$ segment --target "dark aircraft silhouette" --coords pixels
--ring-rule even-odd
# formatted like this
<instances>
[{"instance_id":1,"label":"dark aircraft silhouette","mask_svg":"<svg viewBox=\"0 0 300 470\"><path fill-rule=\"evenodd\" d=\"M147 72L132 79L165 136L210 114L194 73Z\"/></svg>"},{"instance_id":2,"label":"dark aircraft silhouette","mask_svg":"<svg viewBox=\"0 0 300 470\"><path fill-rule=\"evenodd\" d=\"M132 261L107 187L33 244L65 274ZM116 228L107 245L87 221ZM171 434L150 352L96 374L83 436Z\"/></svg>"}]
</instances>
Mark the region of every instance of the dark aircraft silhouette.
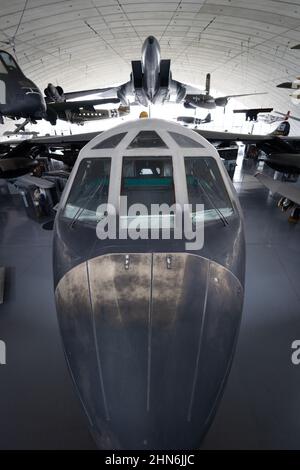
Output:
<instances>
[{"instance_id":1,"label":"dark aircraft silhouette","mask_svg":"<svg viewBox=\"0 0 300 470\"><path fill-rule=\"evenodd\" d=\"M25 76L16 62L12 55L5 51L0 51L0 123L4 123L4 116L14 119L18 119L22 118L29 119L33 121L47 117L47 108L45 100L39 88L30 80Z\"/></svg>"},{"instance_id":2,"label":"dark aircraft silhouette","mask_svg":"<svg viewBox=\"0 0 300 470\"><path fill-rule=\"evenodd\" d=\"M179 116L177 117L177 121L184 124L185 125L192 125L194 124L195 126L212 122L211 115L209 112L205 118L199 118L192 116Z\"/></svg>"},{"instance_id":3,"label":"dark aircraft silhouette","mask_svg":"<svg viewBox=\"0 0 300 470\"><path fill-rule=\"evenodd\" d=\"M263 113L269 113L273 111L273 108L255 108L251 109L237 109L233 110L233 113L240 113L245 114L245 120L247 121L249 121L247 120L256 122L258 118L258 114Z\"/></svg>"},{"instance_id":4,"label":"dark aircraft silhouette","mask_svg":"<svg viewBox=\"0 0 300 470\"><path fill-rule=\"evenodd\" d=\"M295 81L291 82L284 82L277 85L278 88L293 89L298 90L296 89L300 89L300 77L297 77Z\"/></svg>"},{"instance_id":5,"label":"dark aircraft silhouette","mask_svg":"<svg viewBox=\"0 0 300 470\"><path fill-rule=\"evenodd\" d=\"M122 115L128 114L129 109L123 107L116 110L96 110L93 106L111 103L119 103L119 98L109 99L88 100L72 102L66 102L66 97L63 93L61 88L49 84L44 96L34 82L26 77L15 60L12 55L5 51L0 51L0 123L4 124L4 116L14 120L24 118L25 122L18 127L18 130L22 130L28 122L34 123L38 120L45 119L55 126L57 119L61 119L73 123L81 124L85 121L115 117Z\"/></svg>"},{"instance_id":6,"label":"dark aircraft silhouette","mask_svg":"<svg viewBox=\"0 0 300 470\"><path fill-rule=\"evenodd\" d=\"M198 107L208 109L214 109L217 107L221 107L225 108L228 103L229 99L247 96L266 94L267 93L251 93L243 94L229 95L221 97L214 98L214 97L210 95L210 89L211 75L208 73L206 76L206 80L205 93L197 94L186 94L185 99L184 105L186 108L193 109Z\"/></svg>"}]
</instances>

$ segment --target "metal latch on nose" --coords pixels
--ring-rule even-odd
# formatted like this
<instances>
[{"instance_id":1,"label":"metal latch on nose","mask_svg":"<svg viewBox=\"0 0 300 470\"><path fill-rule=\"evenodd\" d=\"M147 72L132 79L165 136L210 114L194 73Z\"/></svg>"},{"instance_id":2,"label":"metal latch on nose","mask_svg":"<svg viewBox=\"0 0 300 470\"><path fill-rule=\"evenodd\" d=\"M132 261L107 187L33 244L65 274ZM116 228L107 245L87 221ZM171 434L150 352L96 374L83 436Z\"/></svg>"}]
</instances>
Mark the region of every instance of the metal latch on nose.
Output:
<instances>
[{"instance_id":1,"label":"metal latch on nose","mask_svg":"<svg viewBox=\"0 0 300 470\"><path fill-rule=\"evenodd\" d=\"M129 255L125 255L125 261L124 266L126 271L127 270L129 269L130 261Z\"/></svg>"},{"instance_id":2,"label":"metal latch on nose","mask_svg":"<svg viewBox=\"0 0 300 470\"><path fill-rule=\"evenodd\" d=\"M171 269L172 267L172 257L169 255L167 255L166 260L167 269Z\"/></svg>"}]
</instances>

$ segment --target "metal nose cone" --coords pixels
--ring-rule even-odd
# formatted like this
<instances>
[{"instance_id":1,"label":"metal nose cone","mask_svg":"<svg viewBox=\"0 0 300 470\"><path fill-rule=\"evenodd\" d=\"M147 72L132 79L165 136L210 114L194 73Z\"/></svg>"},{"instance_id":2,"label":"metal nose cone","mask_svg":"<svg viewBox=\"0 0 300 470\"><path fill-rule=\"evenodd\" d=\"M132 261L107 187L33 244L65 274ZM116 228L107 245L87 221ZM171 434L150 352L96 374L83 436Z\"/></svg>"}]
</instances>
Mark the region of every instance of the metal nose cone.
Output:
<instances>
[{"instance_id":1,"label":"metal nose cone","mask_svg":"<svg viewBox=\"0 0 300 470\"><path fill-rule=\"evenodd\" d=\"M184 253L144 253L138 254L115 254L96 257L75 267L62 278L56 289L57 311L68 362L97 443L100 448L139 449L194 449L198 447L212 416L230 366L241 316L243 296L243 289L238 279L224 267L205 258Z\"/></svg>"}]
</instances>

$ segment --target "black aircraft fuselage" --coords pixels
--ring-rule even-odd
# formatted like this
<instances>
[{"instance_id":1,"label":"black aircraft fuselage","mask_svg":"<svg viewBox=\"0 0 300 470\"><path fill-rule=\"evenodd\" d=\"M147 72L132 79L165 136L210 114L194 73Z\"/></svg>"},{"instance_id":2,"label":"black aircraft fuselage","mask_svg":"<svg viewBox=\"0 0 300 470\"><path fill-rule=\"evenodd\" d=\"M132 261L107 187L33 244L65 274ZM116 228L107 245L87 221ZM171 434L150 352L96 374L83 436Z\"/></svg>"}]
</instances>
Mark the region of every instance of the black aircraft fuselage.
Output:
<instances>
[{"instance_id":1,"label":"black aircraft fuselage","mask_svg":"<svg viewBox=\"0 0 300 470\"><path fill-rule=\"evenodd\" d=\"M0 122L3 121L3 115L12 119L18 119L22 118L34 120L41 119L46 116L46 104L43 95L35 83L30 80L25 76L16 62L10 54L4 51L0 51Z\"/></svg>"},{"instance_id":2,"label":"black aircraft fuselage","mask_svg":"<svg viewBox=\"0 0 300 470\"><path fill-rule=\"evenodd\" d=\"M93 106L106 104L119 103L119 98L95 100L88 100L72 102L67 102L61 87L56 87L50 84L45 90L45 97L35 83L26 77L12 55L4 51L0 51L0 123L4 123L3 116L15 120L23 118L30 122L34 123L38 120L45 119L55 126L58 118L59 119L72 123L82 124L86 121L104 119L122 116L129 113L129 109L122 108L111 110L102 109L98 110Z\"/></svg>"}]
</instances>

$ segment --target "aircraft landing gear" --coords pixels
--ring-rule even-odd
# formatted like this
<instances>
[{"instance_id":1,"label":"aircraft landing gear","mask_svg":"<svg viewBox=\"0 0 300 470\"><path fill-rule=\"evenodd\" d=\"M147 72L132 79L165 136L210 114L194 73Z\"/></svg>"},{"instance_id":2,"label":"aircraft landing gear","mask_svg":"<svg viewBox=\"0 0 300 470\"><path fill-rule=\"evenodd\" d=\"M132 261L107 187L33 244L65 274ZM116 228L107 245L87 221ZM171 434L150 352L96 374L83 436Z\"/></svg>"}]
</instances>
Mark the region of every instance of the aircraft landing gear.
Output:
<instances>
[{"instance_id":1,"label":"aircraft landing gear","mask_svg":"<svg viewBox=\"0 0 300 470\"><path fill-rule=\"evenodd\" d=\"M278 207L284 212L285 212L293 206L293 202L286 198L282 197L279 201L278 203Z\"/></svg>"},{"instance_id":2,"label":"aircraft landing gear","mask_svg":"<svg viewBox=\"0 0 300 470\"><path fill-rule=\"evenodd\" d=\"M282 208L285 198L283 197L282 196L278 202L278 205L277 203L278 208L282 209Z\"/></svg>"},{"instance_id":3,"label":"aircraft landing gear","mask_svg":"<svg viewBox=\"0 0 300 470\"><path fill-rule=\"evenodd\" d=\"M298 223L300 216L300 207L297 207L293 208L290 215L288 220L290 223L294 223L294 224Z\"/></svg>"}]
</instances>

